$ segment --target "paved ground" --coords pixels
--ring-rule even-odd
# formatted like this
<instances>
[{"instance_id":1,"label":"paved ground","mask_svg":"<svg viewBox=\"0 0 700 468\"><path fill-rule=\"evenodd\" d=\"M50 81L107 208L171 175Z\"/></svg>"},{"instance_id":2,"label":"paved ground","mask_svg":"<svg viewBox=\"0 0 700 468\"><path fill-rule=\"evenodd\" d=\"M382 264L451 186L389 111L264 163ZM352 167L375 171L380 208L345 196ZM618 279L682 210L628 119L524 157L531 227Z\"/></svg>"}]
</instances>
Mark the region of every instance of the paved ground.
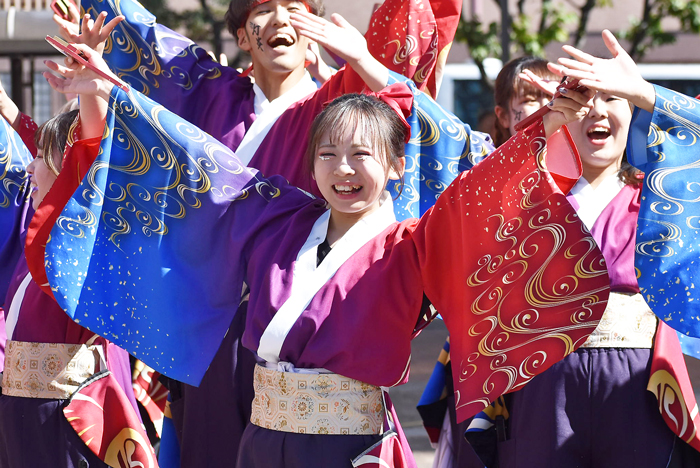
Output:
<instances>
[{"instance_id":1,"label":"paved ground","mask_svg":"<svg viewBox=\"0 0 700 468\"><path fill-rule=\"evenodd\" d=\"M409 382L403 386L392 388L389 393L396 407L399 419L413 450L419 468L428 468L432 467L433 452L428 438L423 428L419 414L415 409L424 388L431 374L437 358L447 336L447 330L442 320L435 320L412 342L412 350L411 372Z\"/></svg>"},{"instance_id":2,"label":"paved ground","mask_svg":"<svg viewBox=\"0 0 700 468\"><path fill-rule=\"evenodd\" d=\"M415 408L432 371L433 367L447 335L446 327L441 320L436 320L423 331L413 342L410 380L406 385L390 389L390 394L395 405L401 422L413 451L419 468L432 468L433 451L424 429L419 415ZM697 399L700 401L700 360L689 357L685 357Z\"/></svg>"}]
</instances>

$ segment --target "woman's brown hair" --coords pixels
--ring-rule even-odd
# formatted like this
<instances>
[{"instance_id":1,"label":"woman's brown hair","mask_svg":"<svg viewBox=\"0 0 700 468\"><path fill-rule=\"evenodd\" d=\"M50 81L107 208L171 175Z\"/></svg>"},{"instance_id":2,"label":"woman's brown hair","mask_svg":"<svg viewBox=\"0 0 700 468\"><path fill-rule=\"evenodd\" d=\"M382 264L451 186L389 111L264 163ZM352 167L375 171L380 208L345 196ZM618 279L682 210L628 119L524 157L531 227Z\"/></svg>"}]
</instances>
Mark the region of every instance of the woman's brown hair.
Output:
<instances>
[{"instance_id":1,"label":"woman's brown hair","mask_svg":"<svg viewBox=\"0 0 700 468\"><path fill-rule=\"evenodd\" d=\"M520 79L518 75L526 69L545 79L558 79L558 77L547 68L547 61L541 58L530 56L525 56L509 61L501 70L496 79L494 89L494 98L495 104L510 112L512 99L519 96L532 95L539 99L541 97L545 95L545 93L524 80ZM508 128L503 127L497 118L495 124L496 133L494 136L494 142L497 147L506 141L511 136Z\"/></svg>"},{"instance_id":2,"label":"woman's brown hair","mask_svg":"<svg viewBox=\"0 0 700 468\"><path fill-rule=\"evenodd\" d=\"M38 149L42 150L45 165L57 176L62 168L62 158L70 130L77 117L79 111L76 109L71 111L59 114L45 122L36 130L34 137L34 141Z\"/></svg>"},{"instance_id":3,"label":"woman's brown hair","mask_svg":"<svg viewBox=\"0 0 700 468\"><path fill-rule=\"evenodd\" d=\"M313 173L316 154L322 135L329 133L331 142L337 142L357 128L361 128L367 145L379 151L384 163L398 174L400 178L399 184L403 185L403 174L404 142L409 132L400 118L390 106L373 96L361 94L347 94L332 101L314 120L311 127L309 141L306 153L307 168Z\"/></svg>"}]
</instances>

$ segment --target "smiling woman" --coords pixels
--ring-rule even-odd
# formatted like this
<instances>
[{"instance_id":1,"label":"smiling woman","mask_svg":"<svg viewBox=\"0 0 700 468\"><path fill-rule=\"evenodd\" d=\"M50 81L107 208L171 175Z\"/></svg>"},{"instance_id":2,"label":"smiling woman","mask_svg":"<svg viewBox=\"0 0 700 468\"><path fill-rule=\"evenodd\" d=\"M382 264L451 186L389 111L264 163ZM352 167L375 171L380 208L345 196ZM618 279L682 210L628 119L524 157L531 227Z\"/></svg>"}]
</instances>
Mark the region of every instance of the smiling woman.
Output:
<instances>
[{"instance_id":1,"label":"smiling woman","mask_svg":"<svg viewBox=\"0 0 700 468\"><path fill-rule=\"evenodd\" d=\"M77 109L69 112L61 114L46 122L39 128L35 135L35 141L37 148L37 154L35 158L27 167L27 171L30 175L30 181L32 188L31 196L33 208L37 209L57 178L62 166L63 153L62 149L66 147L70 127L74 122L78 114Z\"/></svg>"}]
</instances>

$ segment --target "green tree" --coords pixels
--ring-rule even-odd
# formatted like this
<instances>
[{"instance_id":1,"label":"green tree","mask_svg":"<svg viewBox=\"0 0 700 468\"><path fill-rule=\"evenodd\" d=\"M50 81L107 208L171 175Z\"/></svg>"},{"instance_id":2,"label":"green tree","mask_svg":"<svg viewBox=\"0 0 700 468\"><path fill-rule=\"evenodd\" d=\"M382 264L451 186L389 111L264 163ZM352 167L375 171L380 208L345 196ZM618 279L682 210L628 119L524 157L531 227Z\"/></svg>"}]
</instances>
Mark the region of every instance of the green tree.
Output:
<instances>
[{"instance_id":1,"label":"green tree","mask_svg":"<svg viewBox=\"0 0 700 468\"><path fill-rule=\"evenodd\" d=\"M641 18L635 18L630 21L631 25L629 29L620 32L620 36L630 42L628 52L635 61L641 61L648 52L655 47L676 42L676 34L664 30L662 26L662 20L669 18L675 18L680 22L680 32L691 32L696 34L700 33L700 0L644 0Z\"/></svg>"},{"instance_id":2,"label":"green tree","mask_svg":"<svg viewBox=\"0 0 700 468\"><path fill-rule=\"evenodd\" d=\"M218 58L223 51L223 40L222 35L226 27L224 16L230 0L199 0L200 8L178 12L171 10L168 6L166 0L141 0L142 5L155 15L160 23L172 29L184 29L186 36L196 42L207 42L211 44L214 55Z\"/></svg>"},{"instance_id":3,"label":"green tree","mask_svg":"<svg viewBox=\"0 0 700 468\"><path fill-rule=\"evenodd\" d=\"M484 59L490 57L501 57L504 62L509 60L511 54L543 56L545 47L553 41L566 42L569 38L569 25L573 24L576 18L581 16L566 10L561 4L557 4L552 0L541 0L540 17L533 29L533 18L525 13L525 0L518 0L515 14L504 10L502 6L507 6L507 2L495 1L501 11L505 23L510 25L510 30L506 36L508 42L505 48L503 46L501 24L495 21L485 26L476 16L469 20L461 19L456 33L455 41L467 43L474 62L480 70L483 84L493 90L493 83L486 75L483 64Z\"/></svg>"}]
</instances>

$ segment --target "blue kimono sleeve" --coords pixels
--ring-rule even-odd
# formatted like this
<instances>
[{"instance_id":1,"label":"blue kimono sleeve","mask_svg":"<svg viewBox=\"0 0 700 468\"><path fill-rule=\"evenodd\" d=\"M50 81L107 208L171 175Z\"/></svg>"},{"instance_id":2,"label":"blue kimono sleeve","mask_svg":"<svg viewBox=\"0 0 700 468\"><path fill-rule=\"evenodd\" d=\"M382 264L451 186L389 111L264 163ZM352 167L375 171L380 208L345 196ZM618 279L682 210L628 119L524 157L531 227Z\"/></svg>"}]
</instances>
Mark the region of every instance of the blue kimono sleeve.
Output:
<instances>
[{"instance_id":1,"label":"blue kimono sleeve","mask_svg":"<svg viewBox=\"0 0 700 468\"><path fill-rule=\"evenodd\" d=\"M103 57L114 73L136 90L156 101L175 113L186 117L190 121L202 127L202 120L207 118L206 112L221 99L221 91L233 81L243 81L251 88L249 80L236 80L240 75L235 69L221 65L213 60L205 50L187 38L156 22L156 18L138 2L133 0L82 0L81 7L95 19L100 12L107 12L106 22L121 14L126 18L114 30L107 41Z\"/></svg>"},{"instance_id":2,"label":"blue kimono sleeve","mask_svg":"<svg viewBox=\"0 0 700 468\"><path fill-rule=\"evenodd\" d=\"M53 227L45 252L45 264L48 280L57 302L77 323L109 339L149 365L172 378L197 386L221 342L239 305L250 243L259 235L274 235L275 222L281 222L300 207L315 203L310 196L289 185L281 178L264 179L256 171L243 166L233 152L204 132L134 90L127 93L115 87L111 96L103 139L96 159Z\"/></svg>"},{"instance_id":3,"label":"blue kimono sleeve","mask_svg":"<svg viewBox=\"0 0 700 468\"><path fill-rule=\"evenodd\" d=\"M388 85L398 82L405 82L414 95L414 99L412 111L407 120L411 128L411 139L405 146L406 168L402 183L391 180L388 187L395 199L394 208L397 219L401 220L421 216L434 205L439 196L461 172L470 169L494 150L493 142L488 134L472 130L469 125L462 122L453 114L445 110L429 96L419 90L412 81L391 71Z\"/></svg>"},{"instance_id":4,"label":"blue kimono sleeve","mask_svg":"<svg viewBox=\"0 0 700 468\"><path fill-rule=\"evenodd\" d=\"M26 168L33 158L30 152L24 144L21 138L5 119L0 117L0 307L2 307L13 271L23 250L23 234L32 212L30 204L30 190Z\"/></svg>"},{"instance_id":5,"label":"blue kimono sleeve","mask_svg":"<svg viewBox=\"0 0 700 468\"><path fill-rule=\"evenodd\" d=\"M696 279L700 280L698 272L698 258L700 254L700 101L658 86L653 114L637 108L634 113L627 144L627 154L630 162L645 173L645 178L637 227L635 261L640 290L650 307L658 317L684 335L700 338L700 284L695 284Z\"/></svg>"}]
</instances>

